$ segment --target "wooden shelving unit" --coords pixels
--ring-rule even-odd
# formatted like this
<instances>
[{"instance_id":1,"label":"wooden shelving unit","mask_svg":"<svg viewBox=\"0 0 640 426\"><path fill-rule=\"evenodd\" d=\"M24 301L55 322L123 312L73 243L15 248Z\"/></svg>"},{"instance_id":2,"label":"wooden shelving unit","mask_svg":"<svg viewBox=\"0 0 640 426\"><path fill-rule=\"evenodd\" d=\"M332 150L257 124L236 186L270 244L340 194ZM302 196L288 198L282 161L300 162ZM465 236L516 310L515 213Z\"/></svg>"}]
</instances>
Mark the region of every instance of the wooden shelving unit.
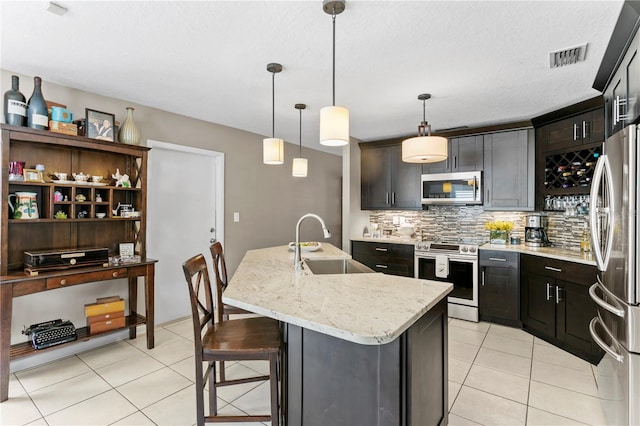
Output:
<instances>
[{"instance_id":1,"label":"wooden shelving unit","mask_svg":"<svg viewBox=\"0 0 640 426\"><path fill-rule=\"evenodd\" d=\"M100 280L128 279L129 312L125 326L112 332L128 329L130 338L136 338L136 326L147 324L147 348L154 348L154 260L146 258L146 177L148 148L61 134L21 127L1 125L0 159L2 174L0 181L0 314L0 403L8 398L9 363L11 359L32 355L90 339L88 327L77 328L78 340L36 351L28 341L11 345L12 298L75 285L91 284ZM24 251L80 250L107 247L111 256L119 253L119 243L133 243L141 262L106 266L92 266L44 272L32 277L24 272ZM39 215L37 219L14 218L9 207L9 195L17 192L35 192ZM37 164L45 164L44 182L8 181L8 173L10 161L24 161L27 168L32 168ZM69 175L80 173L103 176L105 185L53 181L48 175L56 172ZM137 313L138 277L144 278L145 314ZM136 217L120 217L113 213L120 204L130 205L140 214ZM131 187L116 187L111 177L116 171L129 176ZM55 218L58 210L66 213L67 219ZM56 193L62 194L63 200L57 199ZM104 213L104 218L96 217L97 213ZM85 199L76 198L81 193Z\"/></svg>"}]
</instances>

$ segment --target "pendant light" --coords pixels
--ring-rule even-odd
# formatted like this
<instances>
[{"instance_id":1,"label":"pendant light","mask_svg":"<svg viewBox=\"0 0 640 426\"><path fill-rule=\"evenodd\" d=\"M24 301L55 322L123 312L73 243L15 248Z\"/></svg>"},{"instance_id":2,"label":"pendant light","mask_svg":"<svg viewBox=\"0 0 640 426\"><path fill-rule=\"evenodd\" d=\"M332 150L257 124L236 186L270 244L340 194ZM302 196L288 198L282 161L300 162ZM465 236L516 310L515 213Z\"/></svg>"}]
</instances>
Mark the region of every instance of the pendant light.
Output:
<instances>
[{"instance_id":1,"label":"pendant light","mask_svg":"<svg viewBox=\"0 0 640 426\"><path fill-rule=\"evenodd\" d=\"M410 163L431 163L447 160L448 146L447 139L439 136L431 136L431 127L426 121L426 109L425 102L432 96L429 94L421 94L417 98L423 101L423 119L418 128L418 136L404 140L402 144L402 161Z\"/></svg>"},{"instance_id":2,"label":"pendant light","mask_svg":"<svg viewBox=\"0 0 640 426\"><path fill-rule=\"evenodd\" d=\"M277 63L269 63L266 70L272 73L272 137L263 139L263 160L264 164L273 165L279 165L284 163L284 140L275 137L275 74L282 72L282 65Z\"/></svg>"},{"instance_id":3,"label":"pendant light","mask_svg":"<svg viewBox=\"0 0 640 426\"><path fill-rule=\"evenodd\" d=\"M299 110L300 118L299 132L300 136L299 141L299 157L293 159L292 168L292 177L307 177L308 161L306 158L302 158L301 146L302 132L302 110L306 108L306 104L295 104L295 108Z\"/></svg>"},{"instance_id":4,"label":"pendant light","mask_svg":"<svg viewBox=\"0 0 640 426\"><path fill-rule=\"evenodd\" d=\"M345 0L323 0L323 10L328 14L332 15L333 27L333 61L332 59L333 71L332 77L333 83L333 102L332 106L325 107L320 110L320 144L327 146L343 146L349 144L349 111L347 108L335 105L335 20L336 16L345 10Z\"/></svg>"}]
</instances>

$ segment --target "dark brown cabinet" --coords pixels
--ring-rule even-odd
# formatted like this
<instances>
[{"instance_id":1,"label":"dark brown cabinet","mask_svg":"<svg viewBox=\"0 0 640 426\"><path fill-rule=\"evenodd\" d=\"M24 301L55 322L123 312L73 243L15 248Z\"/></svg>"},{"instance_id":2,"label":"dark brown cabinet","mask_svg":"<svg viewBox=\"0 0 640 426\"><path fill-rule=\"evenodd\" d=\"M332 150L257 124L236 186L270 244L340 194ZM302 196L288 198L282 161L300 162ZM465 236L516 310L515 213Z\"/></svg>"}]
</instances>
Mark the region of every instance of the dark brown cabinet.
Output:
<instances>
[{"instance_id":1,"label":"dark brown cabinet","mask_svg":"<svg viewBox=\"0 0 640 426\"><path fill-rule=\"evenodd\" d=\"M521 258L521 317L524 329L539 337L552 343L592 363L596 363L602 358L603 352L592 339L589 332L589 321L597 315L596 305L589 296L588 289L595 282L597 271L594 266L523 254Z\"/></svg>"},{"instance_id":2,"label":"dark brown cabinet","mask_svg":"<svg viewBox=\"0 0 640 426\"><path fill-rule=\"evenodd\" d=\"M468 136L449 139L448 146L448 157L445 161L434 163L422 164L422 173L427 174L473 171L482 171L484 166L483 153L483 135L477 135L475 136Z\"/></svg>"},{"instance_id":3,"label":"dark brown cabinet","mask_svg":"<svg viewBox=\"0 0 640 426\"><path fill-rule=\"evenodd\" d=\"M422 171L420 164L406 163L402 161L401 144L383 146L368 144L360 144L361 150L361 209L365 210L386 209L421 209L420 186L420 178Z\"/></svg>"},{"instance_id":4,"label":"dark brown cabinet","mask_svg":"<svg viewBox=\"0 0 640 426\"><path fill-rule=\"evenodd\" d=\"M599 96L532 119L535 129L535 210L543 210L545 196L561 196L583 194L589 194L595 163L602 150L602 145L605 139L604 122L604 98Z\"/></svg>"},{"instance_id":5,"label":"dark brown cabinet","mask_svg":"<svg viewBox=\"0 0 640 426\"><path fill-rule=\"evenodd\" d=\"M607 134L610 135L620 130L626 126L634 122L640 115L640 109L638 103L638 96L640 96L640 56L637 54L640 47L640 32L637 32L630 44L620 65L604 93L605 101L607 105Z\"/></svg>"},{"instance_id":6,"label":"dark brown cabinet","mask_svg":"<svg viewBox=\"0 0 640 426\"><path fill-rule=\"evenodd\" d=\"M520 288L519 265L519 253L513 252L486 250L480 250L479 255L480 273L479 300L479 312L480 320L499 323L517 327L521 327L520 316Z\"/></svg>"},{"instance_id":7,"label":"dark brown cabinet","mask_svg":"<svg viewBox=\"0 0 640 426\"><path fill-rule=\"evenodd\" d=\"M580 149L582 144L588 144L596 142L602 143L605 137L604 124L604 109L598 107L598 109L590 111L557 121L546 126L541 129L543 133L542 139L542 149L545 151L553 151L568 148Z\"/></svg>"},{"instance_id":8,"label":"dark brown cabinet","mask_svg":"<svg viewBox=\"0 0 640 426\"><path fill-rule=\"evenodd\" d=\"M396 275L410 277L414 277L414 246L409 244L400 244L357 241L352 241L352 255L353 259L367 266L377 272L382 272L386 274Z\"/></svg>"}]
</instances>

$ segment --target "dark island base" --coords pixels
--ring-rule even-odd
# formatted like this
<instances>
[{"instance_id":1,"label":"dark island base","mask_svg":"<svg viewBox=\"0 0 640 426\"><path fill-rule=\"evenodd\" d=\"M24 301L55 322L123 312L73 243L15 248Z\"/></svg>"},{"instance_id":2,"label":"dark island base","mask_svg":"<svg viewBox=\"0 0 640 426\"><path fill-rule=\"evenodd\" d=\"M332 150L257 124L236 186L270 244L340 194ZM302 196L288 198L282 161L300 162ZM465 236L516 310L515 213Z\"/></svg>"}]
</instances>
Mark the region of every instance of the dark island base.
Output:
<instances>
[{"instance_id":1,"label":"dark island base","mask_svg":"<svg viewBox=\"0 0 640 426\"><path fill-rule=\"evenodd\" d=\"M286 347L286 404L285 411L288 425L312 426L339 425L350 426L397 425L444 425L448 424L447 313L446 297L393 342L382 345L361 345L288 324L285 331Z\"/></svg>"}]
</instances>

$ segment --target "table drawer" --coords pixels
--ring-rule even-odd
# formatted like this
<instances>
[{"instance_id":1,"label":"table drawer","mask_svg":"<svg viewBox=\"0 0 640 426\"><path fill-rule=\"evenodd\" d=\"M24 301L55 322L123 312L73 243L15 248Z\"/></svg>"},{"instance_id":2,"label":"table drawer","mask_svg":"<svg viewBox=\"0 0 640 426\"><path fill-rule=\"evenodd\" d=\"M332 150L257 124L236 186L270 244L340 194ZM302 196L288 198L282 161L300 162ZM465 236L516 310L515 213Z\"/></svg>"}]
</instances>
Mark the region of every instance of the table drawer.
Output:
<instances>
[{"instance_id":1,"label":"table drawer","mask_svg":"<svg viewBox=\"0 0 640 426\"><path fill-rule=\"evenodd\" d=\"M57 277L47 278L46 283L46 287L48 290L90 282L114 279L127 277L127 269L124 268L120 269L111 269L103 271L98 271L90 273L85 273L71 274Z\"/></svg>"}]
</instances>

